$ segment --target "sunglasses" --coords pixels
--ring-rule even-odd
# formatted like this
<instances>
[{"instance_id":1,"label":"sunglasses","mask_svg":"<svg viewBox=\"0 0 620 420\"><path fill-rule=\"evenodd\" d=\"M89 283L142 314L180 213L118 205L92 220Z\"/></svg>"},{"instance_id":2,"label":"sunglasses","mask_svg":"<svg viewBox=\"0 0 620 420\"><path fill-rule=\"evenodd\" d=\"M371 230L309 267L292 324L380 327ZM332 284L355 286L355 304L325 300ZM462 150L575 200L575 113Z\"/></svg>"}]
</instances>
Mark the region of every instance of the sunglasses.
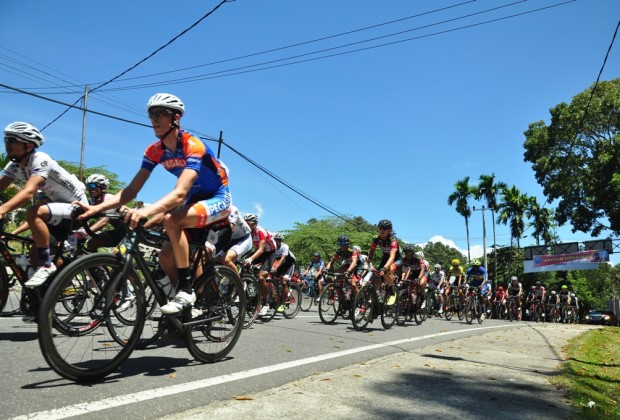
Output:
<instances>
[{"instance_id":1,"label":"sunglasses","mask_svg":"<svg viewBox=\"0 0 620 420\"><path fill-rule=\"evenodd\" d=\"M150 111L148 113L149 118L153 120L157 120L163 115L171 115L172 113L171 111L163 109L160 110Z\"/></svg>"},{"instance_id":2,"label":"sunglasses","mask_svg":"<svg viewBox=\"0 0 620 420\"><path fill-rule=\"evenodd\" d=\"M98 186L100 185L98 185L94 183L90 183L86 185L87 189L89 190L93 190L100 187Z\"/></svg>"},{"instance_id":3,"label":"sunglasses","mask_svg":"<svg viewBox=\"0 0 620 420\"><path fill-rule=\"evenodd\" d=\"M379 227L379 231L380 230L384 231L389 230L388 228L384 227Z\"/></svg>"},{"instance_id":4,"label":"sunglasses","mask_svg":"<svg viewBox=\"0 0 620 420\"><path fill-rule=\"evenodd\" d=\"M4 140L5 144L9 144L26 143L21 140L15 137L5 137Z\"/></svg>"}]
</instances>

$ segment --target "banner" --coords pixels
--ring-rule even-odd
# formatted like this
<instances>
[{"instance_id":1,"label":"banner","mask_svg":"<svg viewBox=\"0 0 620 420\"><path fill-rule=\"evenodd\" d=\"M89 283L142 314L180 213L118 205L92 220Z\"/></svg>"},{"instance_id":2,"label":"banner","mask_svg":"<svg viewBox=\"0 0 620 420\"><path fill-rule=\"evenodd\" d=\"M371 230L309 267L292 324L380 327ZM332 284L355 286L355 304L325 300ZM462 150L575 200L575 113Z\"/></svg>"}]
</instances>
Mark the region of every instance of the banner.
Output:
<instances>
[{"instance_id":1,"label":"banner","mask_svg":"<svg viewBox=\"0 0 620 420\"><path fill-rule=\"evenodd\" d=\"M573 270L582 270L597 269L600 262L609 262L609 253L605 250L588 250L575 253L552 255L543 255L535 256L533 260L528 260L524 261L524 270L526 273Z\"/></svg>"}]
</instances>

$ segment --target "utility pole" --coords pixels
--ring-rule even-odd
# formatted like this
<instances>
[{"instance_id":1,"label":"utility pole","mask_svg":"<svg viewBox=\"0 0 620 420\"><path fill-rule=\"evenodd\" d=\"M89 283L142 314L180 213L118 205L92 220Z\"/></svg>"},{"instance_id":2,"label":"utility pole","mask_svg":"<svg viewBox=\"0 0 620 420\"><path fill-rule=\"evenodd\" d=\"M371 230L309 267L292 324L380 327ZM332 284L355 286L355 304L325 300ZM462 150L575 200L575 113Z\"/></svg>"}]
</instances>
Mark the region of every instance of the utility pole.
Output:
<instances>
[{"instance_id":1,"label":"utility pole","mask_svg":"<svg viewBox=\"0 0 620 420\"><path fill-rule=\"evenodd\" d=\"M83 102L83 121L82 132L81 153L79 169L79 177L80 181L83 181L84 157L85 150L86 134L86 122L87 110L86 112L88 95L89 89L87 84L85 87Z\"/></svg>"}]
</instances>

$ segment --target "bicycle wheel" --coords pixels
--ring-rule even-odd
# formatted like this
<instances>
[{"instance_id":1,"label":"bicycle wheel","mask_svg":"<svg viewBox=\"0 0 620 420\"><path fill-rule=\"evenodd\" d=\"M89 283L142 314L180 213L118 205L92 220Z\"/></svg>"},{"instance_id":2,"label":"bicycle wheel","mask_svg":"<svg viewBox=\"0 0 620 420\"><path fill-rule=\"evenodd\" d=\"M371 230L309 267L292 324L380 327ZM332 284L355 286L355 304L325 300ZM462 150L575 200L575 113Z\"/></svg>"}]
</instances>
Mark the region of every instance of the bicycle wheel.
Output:
<instances>
[{"instance_id":1,"label":"bicycle wheel","mask_svg":"<svg viewBox=\"0 0 620 420\"><path fill-rule=\"evenodd\" d=\"M387 330L391 328L394 324L396 320L396 297L386 296L385 302L383 304L383 309L381 315L381 323L383 327ZM390 304L391 303L390 298L395 302Z\"/></svg>"},{"instance_id":2,"label":"bicycle wheel","mask_svg":"<svg viewBox=\"0 0 620 420\"><path fill-rule=\"evenodd\" d=\"M449 321L451 320L455 312L456 304L455 296L454 295L450 295L447 300L447 303L445 311L445 319Z\"/></svg>"},{"instance_id":3,"label":"bicycle wheel","mask_svg":"<svg viewBox=\"0 0 620 420\"><path fill-rule=\"evenodd\" d=\"M372 318L372 310L374 302L374 297L375 293L373 288L369 285L364 285L359 291L354 300L353 309L353 316L352 321L354 328L358 331L364 330Z\"/></svg>"},{"instance_id":4,"label":"bicycle wheel","mask_svg":"<svg viewBox=\"0 0 620 420\"><path fill-rule=\"evenodd\" d=\"M0 316L11 316L20 312L20 303L22 292L22 287L14 274L8 275L5 265L0 265Z\"/></svg>"},{"instance_id":5,"label":"bicycle wheel","mask_svg":"<svg viewBox=\"0 0 620 420\"><path fill-rule=\"evenodd\" d=\"M464 312L465 319L468 324L472 324L475 315L475 311L473 299L471 297L467 297L469 298L466 298L463 312Z\"/></svg>"},{"instance_id":6,"label":"bicycle wheel","mask_svg":"<svg viewBox=\"0 0 620 420\"><path fill-rule=\"evenodd\" d=\"M477 320L479 324L483 324L482 323L486 315L485 305L479 302L476 305L476 313L475 313Z\"/></svg>"},{"instance_id":7,"label":"bicycle wheel","mask_svg":"<svg viewBox=\"0 0 620 420\"><path fill-rule=\"evenodd\" d=\"M199 361L209 363L219 361L232 351L238 340L243 328L246 305L245 293L241 280L235 271L226 266L215 266L214 272L208 274L204 274L197 280L195 288L197 299L192 310L186 309L183 313L183 321L185 326L184 337L186 345L191 355ZM199 316L191 316L196 309L201 312Z\"/></svg>"},{"instance_id":8,"label":"bicycle wheel","mask_svg":"<svg viewBox=\"0 0 620 420\"><path fill-rule=\"evenodd\" d=\"M261 307L260 302L260 294L258 281L254 276L245 275L242 280L245 289L246 303L246 309L243 328L249 328L256 320Z\"/></svg>"},{"instance_id":9,"label":"bicycle wheel","mask_svg":"<svg viewBox=\"0 0 620 420\"><path fill-rule=\"evenodd\" d=\"M308 312L312 306L313 302L315 298L315 287L313 282L308 282L307 280L303 280L301 288L302 296L302 300L300 306L301 311Z\"/></svg>"},{"instance_id":10,"label":"bicycle wheel","mask_svg":"<svg viewBox=\"0 0 620 420\"><path fill-rule=\"evenodd\" d=\"M288 286L288 295L283 303L286 308L283 314L285 318L290 319L294 318L299 312L302 299L301 289L297 283L291 282Z\"/></svg>"},{"instance_id":11,"label":"bicycle wheel","mask_svg":"<svg viewBox=\"0 0 620 420\"><path fill-rule=\"evenodd\" d=\"M411 309L408 289L406 288L399 292L396 305L396 324L400 326L404 325L406 321L408 313Z\"/></svg>"},{"instance_id":12,"label":"bicycle wheel","mask_svg":"<svg viewBox=\"0 0 620 420\"><path fill-rule=\"evenodd\" d=\"M265 305L268 307L266 315L259 315L259 319L263 322L269 322L275 317L277 309L280 301L279 296L278 289L272 279L267 279L266 281L268 290L268 294L267 296Z\"/></svg>"},{"instance_id":13,"label":"bicycle wheel","mask_svg":"<svg viewBox=\"0 0 620 420\"><path fill-rule=\"evenodd\" d=\"M41 307L38 327L39 333L39 342L44 358L53 370L63 377L78 382L87 382L99 380L118 368L130 355L141 333L145 315L145 296L140 283L133 284L135 292L134 319L132 323L121 322L116 318L112 309L113 284L109 283L102 293L93 293L91 289L80 290L80 299L85 300L81 310L82 314L85 308L90 308L87 315L74 314L64 317L66 299L76 299L75 294L67 296L66 291L75 288L76 279L87 277L94 268L104 267L112 280L122 272L122 262L112 254L95 253L83 257L66 266L53 281L45 296ZM120 336L126 337L125 343L121 344L117 341Z\"/></svg>"},{"instance_id":14,"label":"bicycle wheel","mask_svg":"<svg viewBox=\"0 0 620 420\"><path fill-rule=\"evenodd\" d=\"M338 292L334 283L329 283L324 288L320 296L318 309L320 320L321 318L322 323L329 325L334 323L338 315L339 311L340 300L338 298Z\"/></svg>"}]
</instances>

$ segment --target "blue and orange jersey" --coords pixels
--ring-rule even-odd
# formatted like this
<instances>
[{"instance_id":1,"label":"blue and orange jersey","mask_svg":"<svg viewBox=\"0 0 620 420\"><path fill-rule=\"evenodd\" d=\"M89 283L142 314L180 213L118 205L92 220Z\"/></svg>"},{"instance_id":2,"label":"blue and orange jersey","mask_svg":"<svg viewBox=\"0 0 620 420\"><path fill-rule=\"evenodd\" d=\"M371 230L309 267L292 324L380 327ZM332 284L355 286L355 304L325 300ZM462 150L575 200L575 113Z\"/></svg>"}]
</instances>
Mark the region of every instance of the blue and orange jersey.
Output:
<instances>
[{"instance_id":1,"label":"blue and orange jersey","mask_svg":"<svg viewBox=\"0 0 620 420\"><path fill-rule=\"evenodd\" d=\"M195 170L199 175L191 188L188 200L202 199L213 196L224 188L228 186L228 175L223 165L215 156L212 150L201 140L184 131L180 130L178 136L176 149L172 150L165 148L162 141L157 141L149 146L145 152L141 167L149 171L153 170L157 164L161 164L167 171L178 177L186 168Z\"/></svg>"}]
</instances>

